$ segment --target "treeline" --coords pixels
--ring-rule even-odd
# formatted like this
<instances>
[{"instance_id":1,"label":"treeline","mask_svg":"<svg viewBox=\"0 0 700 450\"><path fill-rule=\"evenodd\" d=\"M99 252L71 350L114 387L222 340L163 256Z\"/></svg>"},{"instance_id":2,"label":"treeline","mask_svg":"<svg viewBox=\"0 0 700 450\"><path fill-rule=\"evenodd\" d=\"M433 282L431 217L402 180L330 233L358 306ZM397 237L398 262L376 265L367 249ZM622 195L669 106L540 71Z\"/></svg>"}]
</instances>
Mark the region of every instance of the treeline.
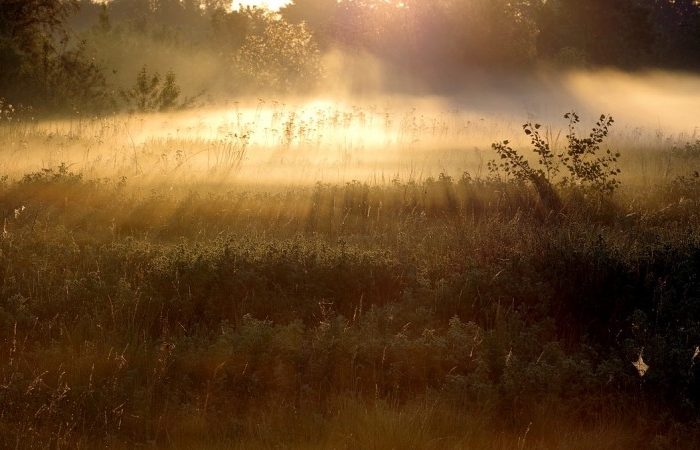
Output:
<instances>
[{"instance_id":1,"label":"treeline","mask_svg":"<svg viewBox=\"0 0 700 450\"><path fill-rule=\"evenodd\" d=\"M700 3L695 0L434 0L294 0L278 14L252 8L233 11L228 0L23 0L0 0L0 99L53 111L158 110L190 105L203 94L222 96L265 90L306 92L322 76L321 53L336 48L351 54L369 53L390 66L434 86L445 87L468 70L515 72L546 66L558 68L611 66L626 69L661 68L691 70L700 69Z\"/></svg>"},{"instance_id":2,"label":"treeline","mask_svg":"<svg viewBox=\"0 0 700 450\"><path fill-rule=\"evenodd\" d=\"M312 35L303 24L292 24L265 10L252 8L232 12L229 0L112 0L106 3L87 0L0 0L0 96L8 103L34 107L34 111L93 113L117 110L142 111L170 110L195 104L207 95L235 95L245 91L263 89L288 90L306 88L320 77L320 53Z\"/></svg>"},{"instance_id":3,"label":"treeline","mask_svg":"<svg viewBox=\"0 0 700 450\"><path fill-rule=\"evenodd\" d=\"M295 23L307 23L319 41L325 45L341 44L353 48L362 47L391 60L418 66L437 66L441 68L478 66L496 68L507 68L538 63L593 66L607 65L625 68L656 67L694 69L700 68L700 2L692 0L437 0L428 2L421 0L295 0L281 12L284 18Z\"/></svg>"}]
</instances>

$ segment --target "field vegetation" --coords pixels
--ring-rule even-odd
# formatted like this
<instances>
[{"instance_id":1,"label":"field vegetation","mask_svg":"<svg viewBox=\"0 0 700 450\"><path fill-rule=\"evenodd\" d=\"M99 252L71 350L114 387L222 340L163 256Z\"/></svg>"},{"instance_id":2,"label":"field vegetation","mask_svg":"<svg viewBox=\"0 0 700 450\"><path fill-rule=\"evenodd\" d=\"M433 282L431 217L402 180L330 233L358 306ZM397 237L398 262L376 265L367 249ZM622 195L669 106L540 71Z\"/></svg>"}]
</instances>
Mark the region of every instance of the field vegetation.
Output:
<instances>
[{"instance_id":1,"label":"field vegetation","mask_svg":"<svg viewBox=\"0 0 700 450\"><path fill-rule=\"evenodd\" d=\"M0 434L4 447L55 448L156 446L182 448L205 445L215 448L593 448L696 446L699 344L698 299L700 183L698 142L672 143L653 152L623 148L607 154L606 117L589 133L571 114L568 138L552 145L538 124L525 124L523 139L482 149L492 171L466 164L462 172L378 180L261 185L242 175L256 160L243 154L233 170L225 158L184 176L158 167L165 160L177 161L179 148L228 145L192 137L147 139L127 152L119 144L141 118L46 124L15 118L0 125L0 140L17 158L23 145L32 145L34 157L48 159L57 142L70 147L76 163L59 163L34 171L31 157L9 169L0 187L3 227L0 245L2 264ZM272 151L300 153L281 139ZM95 130L107 128L111 134L96 145ZM114 166L112 177L99 169L105 160ZM288 127L293 143L306 131ZM549 177L557 161L564 177Z\"/></svg>"},{"instance_id":2,"label":"field vegetation","mask_svg":"<svg viewBox=\"0 0 700 450\"><path fill-rule=\"evenodd\" d=\"M441 449L700 449L700 77L700 4L695 0L517 0L292 0L278 11L252 7L234 9L228 0L0 0L0 448Z\"/></svg>"}]
</instances>

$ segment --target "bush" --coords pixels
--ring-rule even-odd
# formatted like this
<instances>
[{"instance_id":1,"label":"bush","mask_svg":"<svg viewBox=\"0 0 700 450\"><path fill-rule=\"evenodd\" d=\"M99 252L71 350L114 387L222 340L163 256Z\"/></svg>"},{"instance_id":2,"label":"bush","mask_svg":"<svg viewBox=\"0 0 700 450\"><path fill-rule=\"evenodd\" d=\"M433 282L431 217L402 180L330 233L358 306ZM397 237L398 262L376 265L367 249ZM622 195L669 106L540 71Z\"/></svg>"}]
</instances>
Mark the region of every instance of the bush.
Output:
<instances>
[{"instance_id":1,"label":"bush","mask_svg":"<svg viewBox=\"0 0 700 450\"><path fill-rule=\"evenodd\" d=\"M533 167L523 154L510 146L510 140L492 144L501 161L489 161L488 166L489 170L494 178L501 179L501 174L505 174L506 179L518 182L529 182L534 186L542 203L551 210L561 210L562 204L554 186L567 187L578 187L604 194L612 194L620 185L617 177L621 172L617 165L620 154L607 149L601 156L601 146L615 120L611 116L602 115L586 138L577 137L576 126L581 120L574 111L563 116L569 121L566 147L560 152L554 151L547 137L541 135L541 124L529 122L523 125L524 133L530 137L533 151L538 157L537 166ZM559 176L562 168L566 171L567 175Z\"/></svg>"}]
</instances>

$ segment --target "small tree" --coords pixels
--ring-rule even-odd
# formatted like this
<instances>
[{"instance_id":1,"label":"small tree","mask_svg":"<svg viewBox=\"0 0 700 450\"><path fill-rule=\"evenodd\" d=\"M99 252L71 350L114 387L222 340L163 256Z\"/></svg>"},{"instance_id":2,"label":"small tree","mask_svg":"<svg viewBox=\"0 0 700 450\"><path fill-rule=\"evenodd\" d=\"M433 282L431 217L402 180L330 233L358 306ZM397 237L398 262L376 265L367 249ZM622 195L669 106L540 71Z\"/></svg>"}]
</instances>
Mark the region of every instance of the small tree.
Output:
<instances>
[{"instance_id":1,"label":"small tree","mask_svg":"<svg viewBox=\"0 0 700 450\"><path fill-rule=\"evenodd\" d=\"M563 116L569 120L566 147L559 153L552 150L549 140L541 134L541 125L529 122L523 125L523 130L531 139L532 150L537 157L537 166L533 166L521 152L512 148L508 140L491 145L501 159L488 162L488 169L494 177L500 179L503 173L507 179L513 179L519 182L528 182L533 185L545 207L555 210L561 209L562 203L554 186L575 186L610 195L621 185L617 177L621 172L617 165L620 154L607 149L601 156L601 146L614 122L613 117L602 115L586 138L577 137L576 126L581 120L574 111ZM566 175L560 176L562 168L566 171Z\"/></svg>"},{"instance_id":2,"label":"small tree","mask_svg":"<svg viewBox=\"0 0 700 450\"><path fill-rule=\"evenodd\" d=\"M182 102L178 102L181 92L181 88L177 85L175 73L170 70L163 80L158 72L150 74L145 65L137 74L135 83L131 89L121 91L121 96L127 105L130 112L144 112L167 111L187 107L193 102L194 98L187 98Z\"/></svg>"},{"instance_id":3,"label":"small tree","mask_svg":"<svg viewBox=\"0 0 700 450\"><path fill-rule=\"evenodd\" d=\"M124 100L128 105L130 112L148 112L158 109L158 99L159 93L158 89L160 82L160 77L158 73L151 75L148 73L146 65L137 73L135 84L130 90L126 91L122 90L121 95Z\"/></svg>"},{"instance_id":4,"label":"small tree","mask_svg":"<svg viewBox=\"0 0 700 450\"><path fill-rule=\"evenodd\" d=\"M317 81L321 73L321 65L318 47L312 35L307 29L305 24L291 24L268 11L255 8L248 8L245 13L248 17L249 31L237 56L236 61L247 82L261 86L274 86L282 90L286 90L296 85L310 85Z\"/></svg>"},{"instance_id":5,"label":"small tree","mask_svg":"<svg viewBox=\"0 0 700 450\"><path fill-rule=\"evenodd\" d=\"M159 110L170 110L178 107L177 101L180 96L181 90L177 84L174 72L169 71L166 75L158 96Z\"/></svg>"}]
</instances>

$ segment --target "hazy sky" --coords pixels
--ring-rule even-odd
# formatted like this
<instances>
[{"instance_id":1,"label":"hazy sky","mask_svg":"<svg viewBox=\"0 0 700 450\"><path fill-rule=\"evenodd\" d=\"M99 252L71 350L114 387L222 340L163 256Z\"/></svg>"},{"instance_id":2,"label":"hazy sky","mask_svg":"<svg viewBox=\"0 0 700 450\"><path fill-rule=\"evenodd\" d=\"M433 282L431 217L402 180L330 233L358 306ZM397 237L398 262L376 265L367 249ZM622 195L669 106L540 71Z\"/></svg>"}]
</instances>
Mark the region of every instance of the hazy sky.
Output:
<instances>
[{"instance_id":1,"label":"hazy sky","mask_svg":"<svg viewBox=\"0 0 700 450\"><path fill-rule=\"evenodd\" d=\"M234 0L234 9L238 8L238 6L265 6L272 10L276 10L285 5L286 4L290 3L290 0Z\"/></svg>"}]
</instances>

